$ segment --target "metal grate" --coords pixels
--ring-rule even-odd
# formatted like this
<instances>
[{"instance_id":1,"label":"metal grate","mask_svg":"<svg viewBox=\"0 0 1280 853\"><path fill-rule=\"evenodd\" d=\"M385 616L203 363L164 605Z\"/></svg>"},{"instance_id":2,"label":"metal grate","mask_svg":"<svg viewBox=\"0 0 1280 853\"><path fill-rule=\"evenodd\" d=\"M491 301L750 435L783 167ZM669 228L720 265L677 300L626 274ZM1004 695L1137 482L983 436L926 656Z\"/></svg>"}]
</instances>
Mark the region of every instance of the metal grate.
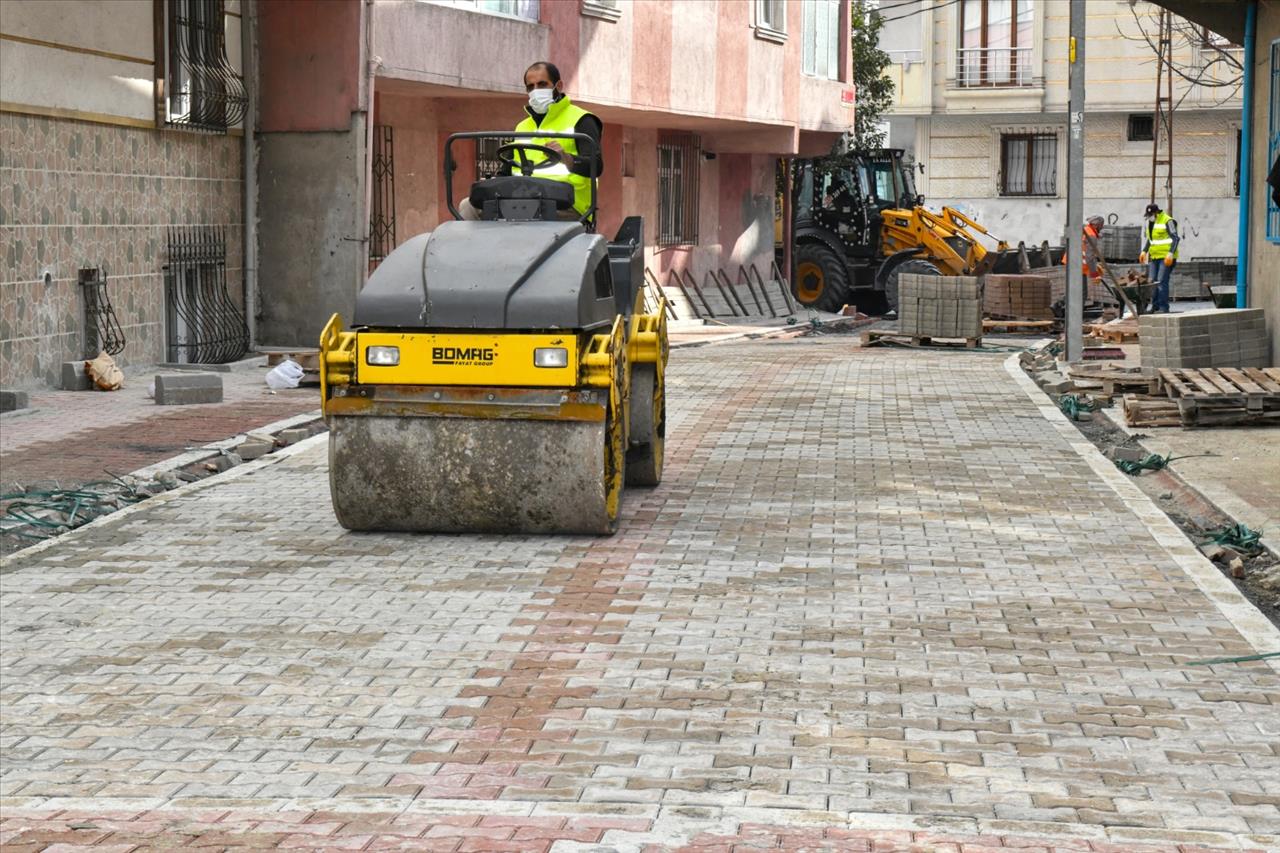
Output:
<instances>
[{"instance_id":1,"label":"metal grate","mask_svg":"<svg viewBox=\"0 0 1280 853\"><path fill-rule=\"evenodd\" d=\"M690 133L662 132L659 137L658 156L659 223L657 240L659 246L670 246L698 243L700 166L700 138Z\"/></svg>"},{"instance_id":2,"label":"metal grate","mask_svg":"<svg viewBox=\"0 0 1280 853\"><path fill-rule=\"evenodd\" d=\"M370 214L370 236L369 259L371 270L393 250L396 244L396 228L393 144L393 128L386 125L375 125L373 137L374 141L371 167L372 177L372 208Z\"/></svg>"},{"instance_id":3,"label":"metal grate","mask_svg":"<svg viewBox=\"0 0 1280 853\"><path fill-rule=\"evenodd\" d=\"M503 165L497 156L497 150L503 145L513 141L510 137L498 139L476 139L476 181L482 180L499 176L503 170Z\"/></svg>"},{"instance_id":4,"label":"metal grate","mask_svg":"<svg viewBox=\"0 0 1280 853\"><path fill-rule=\"evenodd\" d=\"M85 357L92 359L102 352L115 356L125 349L126 340L108 294L106 275L97 268L79 269L78 280L83 289L85 316Z\"/></svg>"},{"instance_id":5,"label":"metal grate","mask_svg":"<svg viewBox=\"0 0 1280 853\"><path fill-rule=\"evenodd\" d=\"M1129 114L1127 124L1127 141L1154 141L1154 116L1150 114Z\"/></svg>"},{"instance_id":6,"label":"metal grate","mask_svg":"<svg viewBox=\"0 0 1280 853\"><path fill-rule=\"evenodd\" d=\"M245 117L247 99L241 76L231 67L226 54L223 0L167 0L168 24L166 31L167 64L165 85L166 121L170 124L197 130L225 133L229 127L240 123Z\"/></svg>"},{"instance_id":7,"label":"metal grate","mask_svg":"<svg viewBox=\"0 0 1280 853\"><path fill-rule=\"evenodd\" d=\"M224 229L203 226L168 230L168 262L164 267L168 360L177 363L226 363L242 357L248 349L248 332L243 313L232 301L226 288L226 242Z\"/></svg>"},{"instance_id":8,"label":"metal grate","mask_svg":"<svg viewBox=\"0 0 1280 853\"><path fill-rule=\"evenodd\" d=\"M1005 134L1001 136L1000 196L1056 196L1057 158L1057 135L1050 133L1044 134L1035 133L1031 134Z\"/></svg>"}]
</instances>

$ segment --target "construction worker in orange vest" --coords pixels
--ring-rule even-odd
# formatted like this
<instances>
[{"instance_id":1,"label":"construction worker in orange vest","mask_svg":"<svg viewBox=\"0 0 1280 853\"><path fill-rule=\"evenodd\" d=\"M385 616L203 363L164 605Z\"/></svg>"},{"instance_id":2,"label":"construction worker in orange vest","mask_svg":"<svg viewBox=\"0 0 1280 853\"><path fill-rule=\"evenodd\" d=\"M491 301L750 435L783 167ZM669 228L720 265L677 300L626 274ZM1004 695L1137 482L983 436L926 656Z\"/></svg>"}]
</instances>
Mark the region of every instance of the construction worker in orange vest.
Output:
<instances>
[{"instance_id":1,"label":"construction worker in orange vest","mask_svg":"<svg viewBox=\"0 0 1280 853\"><path fill-rule=\"evenodd\" d=\"M1088 218L1083 228L1082 255L1082 269L1086 282L1084 296L1084 301L1088 303L1088 282L1095 282L1100 280L1104 273L1105 267L1098 239L1103 230L1104 224L1104 218L1096 215ZM1067 258L1064 254L1062 262L1065 266Z\"/></svg>"}]
</instances>

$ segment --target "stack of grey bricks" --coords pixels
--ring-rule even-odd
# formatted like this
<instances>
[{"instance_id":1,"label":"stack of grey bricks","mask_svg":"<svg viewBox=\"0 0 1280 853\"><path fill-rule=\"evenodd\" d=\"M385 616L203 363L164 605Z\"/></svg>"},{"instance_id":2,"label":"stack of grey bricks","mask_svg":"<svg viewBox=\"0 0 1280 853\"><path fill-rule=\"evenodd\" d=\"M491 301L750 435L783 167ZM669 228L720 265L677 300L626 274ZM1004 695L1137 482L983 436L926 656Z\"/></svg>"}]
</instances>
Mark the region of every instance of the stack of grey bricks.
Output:
<instances>
[{"instance_id":1,"label":"stack of grey bricks","mask_svg":"<svg viewBox=\"0 0 1280 853\"><path fill-rule=\"evenodd\" d=\"M1208 310L1141 316L1139 326L1139 338L1142 366L1153 368L1270 367L1270 351L1263 309L1231 309L1227 310Z\"/></svg>"},{"instance_id":2,"label":"stack of grey bricks","mask_svg":"<svg viewBox=\"0 0 1280 853\"><path fill-rule=\"evenodd\" d=\"M923 337L956 338L978 338L982 336L983 302L981 281L978 277L964 276L941 276L914 274L902 274L899 279L899 329L902 334Z\"/></svg>"}]
</instances>

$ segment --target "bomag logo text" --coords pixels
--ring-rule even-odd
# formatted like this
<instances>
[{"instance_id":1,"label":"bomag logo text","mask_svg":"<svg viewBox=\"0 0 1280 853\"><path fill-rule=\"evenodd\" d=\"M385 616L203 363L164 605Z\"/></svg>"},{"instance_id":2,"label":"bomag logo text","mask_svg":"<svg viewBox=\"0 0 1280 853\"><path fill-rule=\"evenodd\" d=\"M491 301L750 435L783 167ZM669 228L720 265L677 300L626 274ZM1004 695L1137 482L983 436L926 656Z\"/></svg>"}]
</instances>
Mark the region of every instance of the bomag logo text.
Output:
<instances>
[{"instance_id":1,"label":"bomag logo text","mask_svg":"<svg viewBox=\"0 0 1280 853\"><path fill-rule=\"evenodd\" d=\"M432 348L432 360L435 365L483 366L491 365L494 360L494 349L482 347L461 347L445 346Z\"/></svg>"}]
</instances>

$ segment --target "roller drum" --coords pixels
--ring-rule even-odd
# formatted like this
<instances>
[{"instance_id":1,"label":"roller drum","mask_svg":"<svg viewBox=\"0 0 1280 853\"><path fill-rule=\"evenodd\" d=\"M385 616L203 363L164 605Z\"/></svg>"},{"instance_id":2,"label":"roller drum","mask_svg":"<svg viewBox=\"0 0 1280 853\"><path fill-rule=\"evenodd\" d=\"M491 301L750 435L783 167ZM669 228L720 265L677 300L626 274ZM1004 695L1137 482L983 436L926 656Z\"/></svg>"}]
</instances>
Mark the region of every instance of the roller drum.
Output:
<instances>
[{"instance_id":1,"label":"roller drum","mask_svg":"<svg viewBox=\"0 0 1280 853\"><path fill-rule=\"evenodd\" d=\"M351 530L459 533L556 533L609 534L615 530L617 506L616 493L610 515L606 471L606 422L456 417L335 416L330 419L329 464L332 501L339 524Z\"/></svg>"}]
</instances>

